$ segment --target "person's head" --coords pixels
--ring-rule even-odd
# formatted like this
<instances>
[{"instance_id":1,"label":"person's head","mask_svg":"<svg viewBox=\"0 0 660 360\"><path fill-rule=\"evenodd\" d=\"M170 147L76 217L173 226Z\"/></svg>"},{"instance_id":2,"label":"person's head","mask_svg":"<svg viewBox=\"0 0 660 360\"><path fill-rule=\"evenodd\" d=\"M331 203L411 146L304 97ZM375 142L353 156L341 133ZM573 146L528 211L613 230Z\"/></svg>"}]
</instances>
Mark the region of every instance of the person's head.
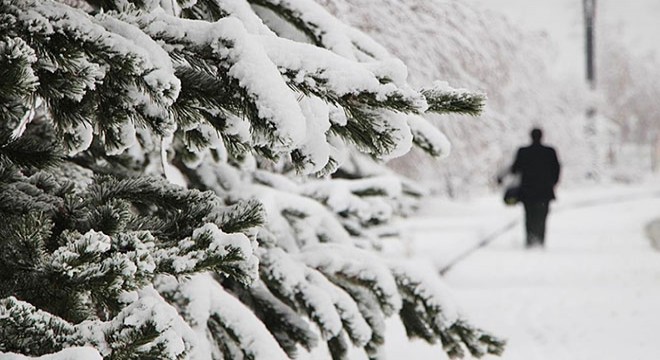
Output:
<instances>
[{"instance_id":1,"label":"person's head","mask_svg":"<svg viewBox=\"0 0 660 360\"><path fill-rule=\"evenodd\" d=\"M540 143L543 133L542 135L542 130L538 128L534 128L530 133L533 143Z\"/></svg>"}]
</instances>

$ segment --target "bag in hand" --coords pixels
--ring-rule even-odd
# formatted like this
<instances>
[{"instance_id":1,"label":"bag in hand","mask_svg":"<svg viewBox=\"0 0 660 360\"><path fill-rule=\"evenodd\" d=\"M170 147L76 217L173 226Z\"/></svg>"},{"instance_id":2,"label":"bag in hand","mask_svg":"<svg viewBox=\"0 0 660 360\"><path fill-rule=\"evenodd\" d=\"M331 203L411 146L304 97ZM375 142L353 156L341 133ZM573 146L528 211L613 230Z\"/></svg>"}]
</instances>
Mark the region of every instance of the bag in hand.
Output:
<instances>
[{"instance_id":1,"label":"bag in hand","mask_svg":"<svg viewBox=\"0 0 660 360\"><path fill-rule=\"evenodd\" d=\"M505 203L505 204L510 206L515 205L520 202L520 187L516 185L514 186L510 186L505 189L505 191L503 199Z\"/></svg>"}]
</instances>

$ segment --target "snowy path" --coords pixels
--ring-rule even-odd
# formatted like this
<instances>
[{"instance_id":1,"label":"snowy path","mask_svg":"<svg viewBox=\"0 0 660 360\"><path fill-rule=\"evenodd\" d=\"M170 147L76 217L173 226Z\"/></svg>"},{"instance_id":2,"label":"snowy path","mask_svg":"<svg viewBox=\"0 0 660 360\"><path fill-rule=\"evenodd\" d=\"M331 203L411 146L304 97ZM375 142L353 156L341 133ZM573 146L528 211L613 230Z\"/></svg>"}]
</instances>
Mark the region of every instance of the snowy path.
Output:
<instances>
[{"instance_id":1,"label":"snowy path","mask_svg":"<svg viewBox=\"0 0 660 360\"><path fill-rule=\"evenodd\" d=\"M631 188L623 186L562 191L560 201L553 204L548 226L547 247L543 250L524 250L523 245L523 231L519 223L504 233L498 231L522 217L522 207L504 207L497 196L460 202L430 201L421 214L404 222L407 235L402 242L389 244L384 250L394 256L405 254L426 271L438 271L492 234L498 234L494 241L467 256L446 273L445 279L470 322L509 340L503 357L485 357L490 360L660 360L660 251L654 250L644 233L645 227L650 221L660 218L660 180L649 185ZM439 345L431 346L419 340L407 342L403 328L397 320L389 320L385 349L388 359L447 359ZM351 359L367 359L361 352L355 351ZM313 359L327 359L321 355Z\"/></svg>"},{"instance_id":2,"label":"snowy path","mask_svg":"<svg viewBox=\"0 0 660 360\"><path fill-rule=\"evenodd\" d=\"M508 339L510 343L503 359L546 359L577 360L626 359L649 360L660 359L660 252L654 251L644 235L644 225L660 215L660 199L638 197L630 201L571 209L567 204L557 203L557 208L565 206L564 210L551 214L546 250L525 251L522 247L522 230L518 227L504 234L488 246L477 251L448 272L446 278L466 313L475 323ZM476 219L488 219L489 206L478 206L472 216ZM507 219L510 214L491 212L493 223ZM417 239L415 251L425 247L428 253L433 246ZM473 234L485 226L483 221L471 229ZM436 251L442 249L442 244L435 240ZM606 193L596 192L592 195L605 197ZM439 265L437 258L430 260ZM460 224L462 220L456 219L455 224Z\"/></svg>"}]
</instances>

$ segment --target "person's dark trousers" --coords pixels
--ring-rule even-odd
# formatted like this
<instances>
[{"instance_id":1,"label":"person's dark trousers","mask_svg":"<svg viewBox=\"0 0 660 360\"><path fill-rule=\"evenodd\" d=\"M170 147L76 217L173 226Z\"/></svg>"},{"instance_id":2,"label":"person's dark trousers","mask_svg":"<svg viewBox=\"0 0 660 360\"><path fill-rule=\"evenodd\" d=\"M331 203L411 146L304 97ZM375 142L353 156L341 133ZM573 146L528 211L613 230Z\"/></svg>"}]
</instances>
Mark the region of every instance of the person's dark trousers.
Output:
<instances>
[{"instance_id":1,"label":"person's dark trousers","mask_svg":"<svg viewBox=\"0 0 660 360\"><path fill-rule=\"evenodd\" d=\"M545 201L541 202L525 202L524 201L526 234L527 234L526 241L526 247L539 246L544 246L545 234L546 220L549 210L549 202Z\"/></svg>"}]
</instances>

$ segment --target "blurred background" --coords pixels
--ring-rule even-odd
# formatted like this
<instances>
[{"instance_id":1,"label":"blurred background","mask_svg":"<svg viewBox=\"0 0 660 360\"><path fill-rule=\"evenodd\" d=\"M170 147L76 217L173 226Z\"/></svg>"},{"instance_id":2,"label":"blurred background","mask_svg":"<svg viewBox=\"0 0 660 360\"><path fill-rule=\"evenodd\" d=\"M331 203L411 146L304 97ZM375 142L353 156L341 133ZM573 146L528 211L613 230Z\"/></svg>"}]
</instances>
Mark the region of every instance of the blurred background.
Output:
<instances>
[{"instance_id":1,"label":"blurred background","mask_svg":"<svg viewBox=\"0 0 660 360\"><path fill-rule=\"evenodd\" d=\"M411 84L420 86L436 79L446 80L453 87L484 91L489 97L485 111L481 117L437 116L432 119L449 137L453 146L449 159L439 162L417 151L391 162L391 167L427 184L438 194L459 198L494 190L496 173L511 164L516 147L529 143L529 130L535 126L544 128L546 142L556 147L563 166L562 187L589 182L635 182L660 169L660 27L656 21L660 16L660 1L654 0L358 0L321 0L323 4L343 20L363 30L385 45L408 65ZM592 18L593 78L588 83L586 74L586 18Z\"/></svg>"}]
</instances>

